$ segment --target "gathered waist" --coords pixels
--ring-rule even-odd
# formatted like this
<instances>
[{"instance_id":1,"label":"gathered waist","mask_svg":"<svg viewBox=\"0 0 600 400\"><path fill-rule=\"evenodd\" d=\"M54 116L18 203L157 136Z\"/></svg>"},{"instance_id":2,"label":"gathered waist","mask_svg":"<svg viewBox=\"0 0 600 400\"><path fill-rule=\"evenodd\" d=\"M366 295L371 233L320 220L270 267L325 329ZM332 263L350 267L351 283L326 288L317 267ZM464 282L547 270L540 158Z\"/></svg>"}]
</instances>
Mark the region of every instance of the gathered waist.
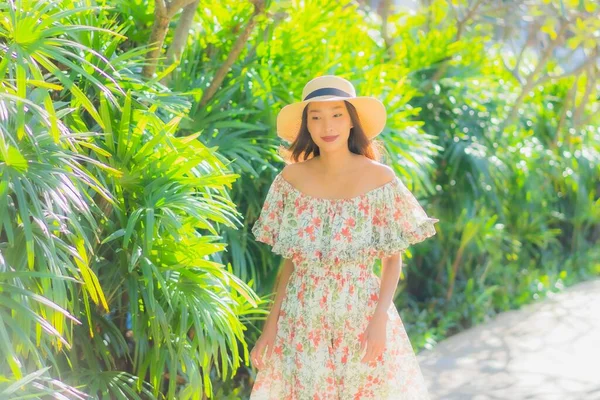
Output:
<instances>
[{"instance_id":1,"label":"gathered waist","mask_svg":"<svg viewBox=\"0 0 600 400\"><path fill-rule=\"evenodd\" d=\"M371 263L359 263L327 264L323 264L306 262L298 265L294 265L293 275L300 276L310 275L315 276L330 277L338 279L345 277L366 277L375 276Z\"/></svg>"},{"instance_id":2,"label":"gathered waist","mask_svg":"<svg viewBox=\"0 0 600 400\"><path fill-rule=\"evenodd\" d=\"M376 275L371 267L365 264L348 264L341 266L337 266L313 264L302 264L295 268L290 276L286 289L286 296L282 308L285 313L294 312L291 308L310 309L319 308L325 311L329 310L334 314L344 314L349 311L356 312L360 307L374 305L377 300L380 287L380 278Z\"/></svg>"}]
</instances>

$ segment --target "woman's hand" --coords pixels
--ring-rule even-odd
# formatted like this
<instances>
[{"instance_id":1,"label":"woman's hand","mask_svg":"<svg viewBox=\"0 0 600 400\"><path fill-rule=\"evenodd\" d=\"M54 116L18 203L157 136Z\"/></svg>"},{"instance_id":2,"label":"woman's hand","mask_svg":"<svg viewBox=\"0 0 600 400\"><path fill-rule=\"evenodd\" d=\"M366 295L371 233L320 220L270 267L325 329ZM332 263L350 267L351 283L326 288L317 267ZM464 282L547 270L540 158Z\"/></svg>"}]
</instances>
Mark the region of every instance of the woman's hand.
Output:
<instances>
[{"instance_id":1,"label":"woman's hand","mask_svg":"<svg viewBox=\"0 0 600 400\"><path fill-rule=\"evenodd\" d=\"M361 343L360 351L361 355L366 345L366 352L361 361L362 362L368 363L377 359L382 354L385 347L386 341L387 313L374 313L368 325L360 339L360 345Z\"/></svg>"},{"instance_id":2,"label":"woman's hand","mask_svg":"<svg viewBox=\"0 0 600 400\"><path fill-rule=\"evenodd\" d=\"M255 368L262 369L265 365L263 355L265 348L268 350L267 355L267 359L271 357L273 350L275 340L277 331L277 325L276 321L273 323L266 323L264 327L261 335L255 344L254 348L250 351L250 357L252 364Z\"/></svg>"}]
</instances>

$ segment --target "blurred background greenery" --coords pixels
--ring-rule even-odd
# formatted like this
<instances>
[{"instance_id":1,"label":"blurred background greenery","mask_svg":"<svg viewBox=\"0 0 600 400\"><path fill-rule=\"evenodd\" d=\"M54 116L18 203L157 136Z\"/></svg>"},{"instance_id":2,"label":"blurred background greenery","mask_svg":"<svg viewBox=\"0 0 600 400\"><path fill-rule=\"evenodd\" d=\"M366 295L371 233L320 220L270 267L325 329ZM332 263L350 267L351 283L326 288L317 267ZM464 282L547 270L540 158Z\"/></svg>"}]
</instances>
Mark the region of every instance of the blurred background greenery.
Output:
<instances>
[{"instance_id":1,"label":"blurred background greenery","mask_svg":"<svg viewBox=\"0 0 600 400\"><path fill-rule=\"evenodd\" d=\"M0 3L0 398L247 399L256 372L249 366L248 353L259 335L281 260L249 234L274 175L283 167L274 128L276 114L283 105L298 100L304 83L318 75L335 74L353 81L359 95L373 95L384 101L390 117L381 138L388 153L383 161L392 166L432 216L441 219L436 237L407 251L404 270L395 301L416 351L434 347L439 341L503 311L516 308L600 274L600 207L599 57L600 5L592 0L263 1L137 0L11 0Z\"/></svg>"}]
</instances>

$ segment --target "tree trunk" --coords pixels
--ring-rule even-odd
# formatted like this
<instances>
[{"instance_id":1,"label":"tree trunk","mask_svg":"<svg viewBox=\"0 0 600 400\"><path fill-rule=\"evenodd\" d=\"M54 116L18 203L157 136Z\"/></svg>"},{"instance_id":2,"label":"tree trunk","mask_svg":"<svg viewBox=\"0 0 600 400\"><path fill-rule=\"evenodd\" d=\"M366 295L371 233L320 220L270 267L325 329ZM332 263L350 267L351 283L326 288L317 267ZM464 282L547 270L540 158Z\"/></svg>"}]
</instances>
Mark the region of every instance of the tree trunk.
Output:
<instances>
[{"instance_id":1,"label":"tree trunk","mask_svg":"<svg viewBox=\"0 0 600 400\"><path fill-rule=\"evenodd\" d=\"M164 41L167 34L170 21L173 17L180 9L185 7L196 0L173 0L169 1L163 0L155 0L155 9L154 14L155 18L149 43L153 47L151 51L146 54L146 64L143 69L142 74L145 78L153 78Z\"/></svg>"},{"instance_id":2,"label":"tree trunk","mask_svg":"<svg viewBox=\"0 0 600 400\"><path fill-rule=\"evenodd\" d=\"M388 29L389 25L388 21L391 9L391 0L383 0L380 4L380 14L382 21L382 25L381 34L385 44L386 50L392 59L395 56L392 47L393 42L389 36L389 32Z\"/></svg>"},{"instance_id":3,"label":"tree trunk","mask_svg":"<svg viewBox=\"0 0 600 400\"><path fill-rule=\"evenodd\" d=\"M175 32L174 35L173 40L167 52L166 58L168 63L171 64L180 58L186 44L190 28L193 22L200 0L194 0L193 2L184 7Z\"/></svg>"},{"instance_id":4,"label":"tree trunk","mask_svg":"<svg viewBox=\"0 0 600 400\"><path fill-rule=\"evenodd\" d=\"M150 39L150 44L155 47L146 55L146 64L143 68L142 75L147 78L152 78L155 72L157 64L168 29L170 20L166 15L159 15L159 12L155 12L155 18Z\"/></svg>"}]
</instances>

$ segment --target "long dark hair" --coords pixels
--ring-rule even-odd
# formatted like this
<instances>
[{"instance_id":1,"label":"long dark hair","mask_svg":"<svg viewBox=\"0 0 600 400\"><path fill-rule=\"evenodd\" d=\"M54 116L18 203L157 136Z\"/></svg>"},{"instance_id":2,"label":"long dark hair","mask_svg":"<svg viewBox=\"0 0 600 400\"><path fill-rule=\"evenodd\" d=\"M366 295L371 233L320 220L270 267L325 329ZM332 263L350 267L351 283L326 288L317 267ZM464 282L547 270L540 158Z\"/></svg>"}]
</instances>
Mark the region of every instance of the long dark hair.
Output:
<instances>
[{"instance_id":1,"label":"long dark hair","mask_svg":"<svg viewBox=\"0 0 600 400\"><path fill-rule=\"evenodd\" d=\"M354 106L349 102L344 100L345 105L351 119L353 127L350 130L348 141L348 147L351 152L356 154L363 155L373 160L380 161L384 152L384 148L380 140L368 139L362 128L358 114ZM301 126L298 134L295 139L288 148L280 147L280 153L284 159L288 164L298 162L302 155L303 161L316 156L320 156L320 149L313 141L307 127L308 105L303 109Z\"/></svg>"}]
</instances>

